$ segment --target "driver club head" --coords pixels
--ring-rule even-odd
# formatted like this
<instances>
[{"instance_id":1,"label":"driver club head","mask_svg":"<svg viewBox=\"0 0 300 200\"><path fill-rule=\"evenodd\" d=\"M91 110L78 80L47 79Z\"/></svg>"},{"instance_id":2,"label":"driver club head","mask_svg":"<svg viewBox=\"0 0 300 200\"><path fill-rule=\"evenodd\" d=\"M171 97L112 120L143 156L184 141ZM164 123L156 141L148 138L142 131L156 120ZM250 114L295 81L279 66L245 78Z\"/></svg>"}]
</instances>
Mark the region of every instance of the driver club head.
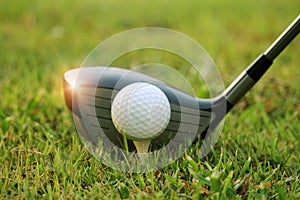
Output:
<instances>
[{"instance_id":1,"label":"driver club head","mask_svg":"<svg viewBox=\"0 0 300 200\"><path fill-rule=\"evenodd\" d=\"M116 145L123 148L123 136L117 130L112 122L111 113L111 106L115 96L120 90L130 84L138 82L153 84L162 90L168 99L171 109L171 114L169 123L165 130L156 138L151 143L151 150L159 149L167 144L172 140L174 145L178 145L189 140L197 141L199 137L204 137L208 131L213 130L218 123L217 121L222 120L226 113L226 99L222 96L210 99L203 99L191 96L159 80L141 73L119 68L98 66L96 67L83 67L67 71L64 75L64 91L66 103L69 109L79 118L85 118L87 122L89 117L98 119L93 124L88 125L101 128L109 140ZM98 132L91 132L85 134L88 140L96 145L99 138ZM135 150L132 141L128 140L129 151Z\"/></svg>"}]
</instances>

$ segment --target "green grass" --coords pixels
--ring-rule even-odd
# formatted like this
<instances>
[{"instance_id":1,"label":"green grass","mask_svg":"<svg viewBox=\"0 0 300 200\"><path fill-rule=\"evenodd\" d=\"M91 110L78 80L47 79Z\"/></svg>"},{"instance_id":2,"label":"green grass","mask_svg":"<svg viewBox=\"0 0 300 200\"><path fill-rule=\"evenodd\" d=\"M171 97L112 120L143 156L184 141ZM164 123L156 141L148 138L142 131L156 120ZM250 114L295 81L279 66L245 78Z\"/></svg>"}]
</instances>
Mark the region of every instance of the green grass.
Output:
<instances>
[{"instance_id":1,"label":"green grass","mask_svg":"<svg viewBox=\"0 0 300 200\"><path fill-rule=\"evenodd\" d=\"M218 199L300 199L300 193L300 102L299 37L286 49L259 83L227 116L222 134L213 151L203 159L193 157L192 153L188 153L174 163L164 169L143 174L122 173L102 165L87 152L78 137L70 114L65 106L62 91L62 75L65 70L78 66L92 49L100 42L112 35L132 28L148 26L159 26L174 29L190 36L203 45L215 61L227 85L260 53L272 42L299 12L299 4L297 0L283 1L279 0L251 1L195 1L166 0L153 2L133 0L127 3L115 0L109 1L37 1L5 0L0 3L0 136L0 199L33 199L42 198L49 199L66 198L117 199L121 198L144 199L195 199L199 198Z\"/></svg>"}]
</instances>

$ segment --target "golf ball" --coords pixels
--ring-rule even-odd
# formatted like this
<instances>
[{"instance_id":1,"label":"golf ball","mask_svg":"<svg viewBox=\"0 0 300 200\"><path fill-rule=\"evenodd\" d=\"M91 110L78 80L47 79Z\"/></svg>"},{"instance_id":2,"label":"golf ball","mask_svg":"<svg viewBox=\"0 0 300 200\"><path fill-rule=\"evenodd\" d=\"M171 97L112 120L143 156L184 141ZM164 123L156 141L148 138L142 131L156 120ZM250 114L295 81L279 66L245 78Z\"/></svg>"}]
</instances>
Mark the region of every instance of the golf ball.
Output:
<instances>
[{"instance_id":1,"label":"golf ball","mask_svg":"<svg viewBox=\"0 0 300 200\"><path fill-rule=\"evenodd\" d=\"M115 127L121 134L126 134L126 137L132 140L140 141L141 140L149 140L153 139L163 132L169 123L171 111L170 106L168 99L164 93L157 87L151 84L139 82L133 83L125 87L117 93L112 103L111 112L112 120Z\"/></svg>"}]
</instances>

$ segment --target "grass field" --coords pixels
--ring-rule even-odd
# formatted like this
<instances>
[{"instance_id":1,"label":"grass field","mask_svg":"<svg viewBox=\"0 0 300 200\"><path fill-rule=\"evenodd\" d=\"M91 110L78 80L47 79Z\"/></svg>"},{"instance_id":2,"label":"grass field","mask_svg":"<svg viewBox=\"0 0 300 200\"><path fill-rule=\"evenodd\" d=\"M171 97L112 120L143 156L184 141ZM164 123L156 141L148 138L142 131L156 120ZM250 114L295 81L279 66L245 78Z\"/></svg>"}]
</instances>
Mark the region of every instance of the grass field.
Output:
<instances>
[{"instance_id":1,"label":"grass field","mask_svg":"<svg viewBox=\"0 0 300 200\"><path fill-rule=\"evenodd\" d=\"M186 155L164 169L143 174L124 173L108 168L95 159L86 151L77 135L72 118L64 103L62 91L62 80L63 72L79 65L91 50L100 42L114 34L136 27L155 26L170 28L185 33L203 45L215 61L227 85L257 56L264 50L299 13L299 1L293 0L236 1L232 0L224 1L195 0L185 1L173 0L151 1L96 1L88 0L79 2L70 0L58 1L39 1L5 0L0 2L0 186L0 199L65 199L117 199L121 198L138 199L196 199L200 198L217 199L300 199L300 70L300 41L299 37L286 49L259 83L227 116L222 134L213 151L203 159L192 158Z\"/></svg>"}]
</instances>

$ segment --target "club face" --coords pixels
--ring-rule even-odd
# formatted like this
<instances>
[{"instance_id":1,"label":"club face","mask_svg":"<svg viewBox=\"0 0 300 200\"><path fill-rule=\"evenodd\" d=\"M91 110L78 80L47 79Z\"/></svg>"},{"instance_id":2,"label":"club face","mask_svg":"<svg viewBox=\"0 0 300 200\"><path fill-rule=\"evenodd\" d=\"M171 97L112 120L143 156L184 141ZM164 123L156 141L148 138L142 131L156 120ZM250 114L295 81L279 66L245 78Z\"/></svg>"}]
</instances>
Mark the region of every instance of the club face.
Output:
<instances>
[{"instance_id":1,"label":"club face","mask_svg":"<svg viewBox=\"0 0 300 200\"><path fill-rule=\"evenodd\" d=\"M104 136L105 140L121 148L125 149L123 136L115 129L111 117L111 108L112 102L116 94L124 87L132 83L139 82L146 82L154 85L160 88L166 95L170 103L171 109L171 119L165 131L151 142L150 151L154 151L160 149L165 146L175 150L179 148L190 146L191 142L195 142L199 136L205 136L206 132L213 130L220 120L222 120L226 113L224 107L226 105L223 98L207 99L201 99L189 95L158 80L146 75L129 70L110 67L83 67L66 72L64 76L64 92L67 105L72 111L80 126L87 127L92 130L79 131L84 133L80 135L96 146L98 142ZM125 145L128 145L128 151L134 151L135 149L132 141L127 140Z\"/></svg>"}]
</instances>

